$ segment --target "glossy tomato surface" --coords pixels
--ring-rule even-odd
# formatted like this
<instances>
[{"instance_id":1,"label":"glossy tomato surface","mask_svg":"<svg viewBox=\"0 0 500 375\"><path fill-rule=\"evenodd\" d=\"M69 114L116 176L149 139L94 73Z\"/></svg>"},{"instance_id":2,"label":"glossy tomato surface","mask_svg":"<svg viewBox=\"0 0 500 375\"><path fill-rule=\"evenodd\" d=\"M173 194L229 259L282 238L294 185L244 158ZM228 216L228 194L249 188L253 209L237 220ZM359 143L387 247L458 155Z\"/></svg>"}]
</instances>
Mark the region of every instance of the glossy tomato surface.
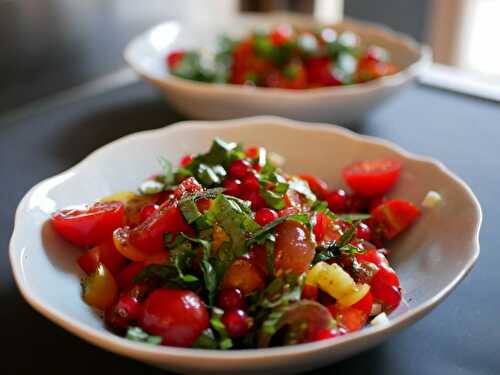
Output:
<instances>
[{"instance_id":1,"label":"glossy tomato surface","mask_svg":"<svg viewBox=\"0 0 500 375\"><path fill-rule=\"evenodd\" d=\"M311 240L308 228L303 224L299 222L291 220L287 220L278 226L276 229L275 262L275 268L277 273L292 272L300 275L308 269L313 259L315 250L314 245Z\"/></svg>"},{"instance_id":2,"label":"glossy tomato surface","mask_svg":"<svg viewBox=\"0 0 500 375\"><path fill-rule=\"evenodd\" d=\"M375 230L377 232L381 233L387 239L391 239L395 237L410 226L421 214L420 209L407 200L394 199L393 200L389 200L382 204L372 211L371 225Z\"/></svg>"},{"instance_id":3,"label":"glossy tomato surface","mask_svg":"<svg viewBox=\"0 0 500 375\"><path fill-rule=\"evenodd\" d=\"M141 321L142 328L150 334L162 337L162 344L167 345L183 347L191 347L203 331L208 328L209 322L209 318L207 310L201 299L194 292L175 289L157 289L149 295L144 304L143 315Z\"/></svg>"},{"instance_id":4,"label":"glossy tomato surface","mask_svg":"<svg viewBox=\"0 0 500 375\"><path fill-rule=\"evenodd\" d=\"M124 204L120 202L112 202L106 203L98 202L90 206L82 206L77 208L60 210L53 214L51 218L51 222L56 231L64 238L75 245L82 247L96 245L109 237L115 229L123 224L125 216Z\"/></svg>"},{"instance_id":5,"label":"glossy tomato surface","mask_svg":"<svg viewBox=\"0 0 500 375\"><path fill-rule=\"evenodd\" d=\"M342 175L347 185L355 192L365 197L381 196L387 193L394 185L400 176L401 164L398 160L390 159L382 159L378 160L368 160L359 162L349 165L342 170Z\"/></svg>"}]
</instances>

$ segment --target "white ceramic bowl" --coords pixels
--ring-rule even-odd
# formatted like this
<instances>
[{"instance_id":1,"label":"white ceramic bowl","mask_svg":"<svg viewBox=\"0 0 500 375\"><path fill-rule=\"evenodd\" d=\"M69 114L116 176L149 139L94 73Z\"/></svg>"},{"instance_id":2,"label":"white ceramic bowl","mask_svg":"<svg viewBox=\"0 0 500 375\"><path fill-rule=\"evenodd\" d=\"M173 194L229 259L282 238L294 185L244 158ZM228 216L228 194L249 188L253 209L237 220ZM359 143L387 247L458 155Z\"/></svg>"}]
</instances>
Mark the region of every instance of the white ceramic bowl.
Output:
<instances>
[{"instance_id":1,"label":"white ceramic bowl","mask_svg":"<svg viewBox=\"0 0 500 375\"><path fill-rule=\"evenodd\" d=\"M192 118L216 120L257 115L277 115L304 121L314 121L333 122L349 127L358 119L396 93L415 79L418 72L430 62L430 50L417 44L413 39L378 25L350 20L346 20L334 26L338 31L349 30L356 32L366 42L384 47L389 51L395 63L402 68L399 73L369 82L343 87L329 87L304 90L294 90L267 88L260 88L228 84L212 84L181 79L170 75L165 63L168 52L177 49L195 48L215 46L217 38L222 32L232 35L242 35L259 27L269 27L278 23L287 21L297 25L310 27L318 24L311 17L285 14L239 16L226 22L223 26L190 26L173 21L159 25L132 40L126 48L124 54L125 60L140 76L160 89L175 108Z\"/></svg>"},{"instance_id":2,"label":"white ceramic bowl","mask_svg":"<svg viewBox=\"0 0 500 375\"><path fill-rule=\"evenodd\" d=\"M478 237L481 219L480 205L468 187L441 164L433 160L416 156L382 140L359 135L335 126L301 123L273 117L256 117L222 122L185 122L161 129L134 134L118 140L94 152L79 164L65 172L41 182L28 192L17 208L14 232L10 244L10 257L16 282L24 297L36 310L74 334L104 349L176 371L192 373L292 373L325 365L375 345L423 316L444 299L472 267L479 254ZM388 325L368 328L336 339L294 346L252 350L218 351L151 346L126 340L107 331L98 316L81 300L80 281L81 273L75 261L81 252L58 237L46 221L53 211L68 205L96 200L113 192L135 189L142 180L158 169L157 157L161 155L176 163L182 155L206 150L215 136L228 140L242 141L249 145L263 145L287 158L285 169L294 172L306 172L317 175L334 187L343 185L338 175L341 167L356 160L389 157L402 160L404 167L400 181L391 195L420 202L429 190L438 191L444 199L441 205L430 210L424 209L422 219L389 247L393 250L392 261L400 276L406 302L392 314Z\"/></svg>"}]
</instances>

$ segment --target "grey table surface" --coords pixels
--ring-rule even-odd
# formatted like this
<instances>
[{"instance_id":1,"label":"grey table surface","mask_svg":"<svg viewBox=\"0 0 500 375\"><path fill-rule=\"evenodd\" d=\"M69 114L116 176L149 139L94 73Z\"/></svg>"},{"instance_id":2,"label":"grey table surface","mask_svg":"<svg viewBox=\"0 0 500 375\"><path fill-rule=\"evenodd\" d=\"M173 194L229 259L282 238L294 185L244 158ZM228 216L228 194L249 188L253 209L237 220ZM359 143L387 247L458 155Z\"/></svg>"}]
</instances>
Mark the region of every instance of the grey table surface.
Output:
<instances>
[{"instance_id":1,"label":"grey table surface","mask_svg":"<svg viewBox=\"0 0 500 375\"><path fill-rule=\"evenodd\" d=\"M439 159L467 182L478 197L484 211L484 221L481 233L481 254L475 268L451 295L429 315L383 344L332 366L311 373L316 374L436 374L445 375L480 374L500 374L500 297L500 271L499 227L500 223L500 104L415 85L359 123L356 131L390 140L410 151ZM183 118L168 107L158 93L142 83L135 83L125 87L65 103L58 103L40 108L28 108L13 115L0 117L0 245L3 251L0 255L0 335L3 345L0 367L1 374L22 374L39 373L58 374L119 373L123 375L140 373L161 374L166 372L101 350L71 335L38 314L23 300L14 283L8 260L8 243L12 231L14 212L17 204L27 190L37 182L66 169L82 159L93 150L121 136L137 131L165 126Z\"/></svg>"}]
</instances>

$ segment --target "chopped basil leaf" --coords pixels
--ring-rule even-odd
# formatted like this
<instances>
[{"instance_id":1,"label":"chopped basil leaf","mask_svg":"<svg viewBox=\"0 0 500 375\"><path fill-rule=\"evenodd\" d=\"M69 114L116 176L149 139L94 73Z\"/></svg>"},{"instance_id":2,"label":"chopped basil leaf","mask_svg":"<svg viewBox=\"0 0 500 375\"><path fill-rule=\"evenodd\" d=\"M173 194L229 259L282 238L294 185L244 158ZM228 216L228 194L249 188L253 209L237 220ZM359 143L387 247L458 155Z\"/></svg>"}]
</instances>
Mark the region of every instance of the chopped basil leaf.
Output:
<instances>
[{"instance_id":1,"label":"chopped basil leaf","mask_svg":"<svg viewBox=\"0 0 500 375\"><path fill-rule=\"evenodd\" d=\"M261 189L260 193L261 197L265 200L267 206L276 210L280 210L284 208L286 204L283 194L280 194L276 192L270 191L272 190Z\"/></svg>"},{"instance_id":2,"label":"chopped basil leaf","mask_svg":"<svg viewBox=\"0 0 500 375\"><path fill-rule=\"evenodd\" d=\"M166 185L161 182L154 180L146 180L140 185L139 190L141 194L149 195L151 194L155 194L163 191Z\"/></svg>"},{"instance_id":3,"label":"chopped basil leaf","mask_svg":"<svg viewBox=\"0 0 500 375\"><path fill-rule=\"evenodd\" d=\"M222 314L223 312L218 309L213 309L213 313L210 322L211 327L216 331L219 337L219 345L220 349L225 350L230 349L233 345L233 343L227 332L226 328L224 324L221 320Z\"/></svg>"},{"instance_id":4,"label":"chopped basil leaf","mask_svg":"<svg viewBox=\"0 0 500 375\"><path fill-rule=\"evenodd\" d=\"M289 184L289 188L305 196L308 200L313 202L317 199L315 195L311 190L307 182L303 180L296 178L294 178Z\"/></svg>"},{"instance_id":5,"label":"chopped basil leaf","mask_svg":"<svg viewBox=\"0 0 500 375\"><path fill-rule=\"evenodd\" d=\"M148 334L139 327L129 327L126 334L126 338L133 341L145 343L153 345L160 345L162 340L162 338L158 336L153 336Z\"/></svg>"},{"instance_id":6,"label":"chopped basil leaf","mask_svg":"<svg viewBox=\"0 0 500 375\"><path fill-rule=\"evenodd\" d=\"M360 221L369 219L372 216L369 214L357 214L351 213L353 214L343 214L337 215L338 218L344 221L350 222L351 223L355 221Z\"/></svg>"},{"instance_id":7,"label":"chopped basil leaf","mask_svg":"<svg viewBox=\"0 0 500 375\"><path fill-rule=\"evenodd\" d=\"M208 329L204 330L193 345L192 347L194 348L207 349L217 349L219 346L212 330L213 329L207 328Z\"/></svg>"},{"instance_id":8,"label":"chopped basil leaf","mask_svg":"<svg viewBox=\"0 0 500 375\"><path fill-rule=\"evenodd\" d=\"M269 233L273 229L280 224L287 220L293 220L298 221L304 224L309 225L309 220L308 215L304 214L295 214L289 215L282 216L270 223L253 233L251 237L247 241L247 246L248 246L258 241L262 237Z\"/></svg>"},{"instance_id":9,"label":"chopped basil leaf","mask_svg":"<svg viewBox=\"0 0 500 375\"><path fill-rule=\"evenodd\" d=\"M164 157L159 157L159 162L162 168L163 173L162 178L163 178L163 182L166 186L170 186L174 184L174 176L172 163Z\"/></svg>"}]
</instances>

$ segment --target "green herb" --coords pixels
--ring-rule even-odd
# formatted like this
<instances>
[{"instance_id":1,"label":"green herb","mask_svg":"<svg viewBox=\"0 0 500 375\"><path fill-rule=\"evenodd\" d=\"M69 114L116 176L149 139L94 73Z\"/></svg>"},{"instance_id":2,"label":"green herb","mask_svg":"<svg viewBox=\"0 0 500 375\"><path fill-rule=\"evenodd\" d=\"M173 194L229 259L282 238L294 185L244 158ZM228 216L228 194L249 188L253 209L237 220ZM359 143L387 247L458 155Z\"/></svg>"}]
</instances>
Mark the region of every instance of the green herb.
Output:
<instances>
[{"instance_id":1,"label":"green herb","mask_svg":"<svg viewBox=\"0 0 500 375\"><path fill-rule=\"evenodd\" d=\"M296 178L294 178L289 184L289 188L305 196L309 201L314 202L317 200L317 199L315 195L311 190L307 182L303 180Z\"/></svg>"},{"instance_id":2,"label":"green herb","mask_svg":"<svg viewBox=\"0 0 500 375\"><path fill-rule=\"evenodd\" d=\"M211 328L206 328L208 329L204 330L193 345L192 347L194 348L207 349L218 349L219 345L217 341Z\"/></svg>"},{"instance_id":3,"label":"green herb","mask_svg":"<svg viewBox=\"0 0 500 375\"><path fill-rule=\"evenodd\" d=\"M220 349L225 350L230 349L233 345L233 343L227 332L226 328L224 324L221 320L222 314L223 312L217 309L213 309L213 313L210 322L211 327L216 331L219 337L219 345Z\"/></svg>"},{"instance_id":4,"label":"green herb","mask_svg":"<svg viewBox=\"0 0 500 375\"><path fill-rule=\"evenodd\" d=\"M322 261L326 261L333 258L338 258L342 256L342 254L351 255L357 253L363 253L367 250L362 249L350 244L353 239L355 235L358 222L354 222L350 227L339 239L317 247L316 252L313 263L316 263Z\"/></svg>"},{"instance_id":5,"label":"green herb","mask_svg":"<svg viewBox=\"0 0 500 375\"><path fill-rule=\"evenodd\" d=\"M343 214L337 215L338 219L351 223L357 221L367 220L367 219L371 218L371 215L369 214L357 214L351 213L353 214Z\"/></svg>"},{"instance_id":6,"label":"green herb","mask_svg":"<svg viewBox=\"0 0 500 375\"><path fill-rule=\"evenodd\" d=\"M170 186L174 184L174 176L172 163L167 159L163 157L160 157L159 160L163 173L162 178L163 182L166 186Z\"/></svg>"},{"instance_id":7,"label":"green herb","mask_svg":"<svg viewBox=\"0 0 500 375\"><path fill-rule=\"evenodd\" d=\"M267 206L276 210L280 210L284 208L286 205L285 199L283 194L280 194L276 192L270 191L272 190L261 189L260 192L261 197L265 200Z\"/></svg>"},{"instance_id":8,"label":"green herb","mask_svg":"<svg viewBox=\"0 0 500 375\"><path fill-rule=\"evenodd\" d=\"M145 281L153 281L161 283L163 287L195 290L200 286L197 282L192 280L191 276L187 275L183 275L187 281L183 280L183 277L179 273L179 271L175 265L162 265L152 264L145 267L134 277L133 282L138 283Z\"/></svg>"},{"instance_id":9,"label":"green herb","mask_svg":"<svg viewBox=\"0 0 500 375\"><path fill-rule=\"evenodd\" d=\"M304 214L295 214L291 215L286 215L282 216L270 223L261 228L252 234L252 236L247 240L247 247L254 243L257 242L268 233L277 226L287 220L295 220L307 225L310 223L308 215Z\"/></svg>"},{"instance_id":10,"label":"green herb","mask_svg":"<svg viewBox=\"0 0 500 375\"><path fill-rule=\"evenodd\" d=\"M153 336L148 334L139 327L129 327L126 334L126 338L133 341L145 343L153 345L160 345L162 340L162 338L158 336Z\"/></svg>"}]
</instances>

